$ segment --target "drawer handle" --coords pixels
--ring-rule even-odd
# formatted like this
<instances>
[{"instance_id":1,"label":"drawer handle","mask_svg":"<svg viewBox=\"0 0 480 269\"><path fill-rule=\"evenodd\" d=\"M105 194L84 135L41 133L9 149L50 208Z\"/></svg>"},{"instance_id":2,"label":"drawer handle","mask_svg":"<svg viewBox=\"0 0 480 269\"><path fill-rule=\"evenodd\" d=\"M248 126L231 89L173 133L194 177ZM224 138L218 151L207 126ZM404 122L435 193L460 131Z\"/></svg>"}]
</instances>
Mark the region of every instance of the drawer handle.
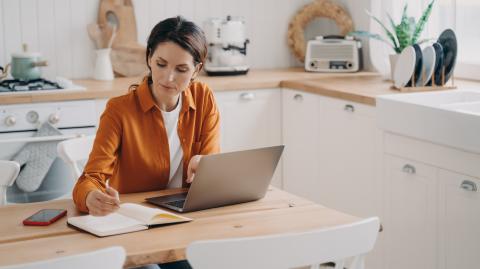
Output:
<instances>
[{"instance_id":1,"label":"drawer handle","mask_svg":"<svg viewBox=\"0 0 480 269\"><path fill-rule=\"evenodd\" d=\"M403 166L402 171L408 174L415 174L416 172L416 168L413 166L409 164L407 164Z\"/></svg>"},{"instance_id":2,"label":"drawer handle","mask_svg":"<svg viewBox=\"0 0 480 269\"><path fill-rule=\"evenodd\" d=\"M354 113L353 112L355 111L355 107L353 105L349 104L347 104L346 106L345 104L344 110L350 112Z\"/></svg>"},{"instance_id":3,"label":"drawer handle","mask_svg":"<svg viewBox=\"0 0 480 269\"><path fill-rule=\"evenodd\" d=\"M240 94L240 98L243 100L253 100L255 97L254 93L248 92Z\"/></svg>"},{"instance_id":4,"label":"drawer handle","mask_svg":"<svg viewBox=\"0 0 480 269\"><path fill-rule=\"evenodd\" d=\"M295 101L302 102L303 100L303 95L299 94L295 94L294 97L293 97Z\"/></svg>"},{"instance_id":5,"label":"drawer handle","mask_svg":"<svg viewBox=\"0 0 480 269\"><path fill-rule=\"evenodd\" d=\"M475 182L468 180L464 180L461 184L461 186L460 187L465 190L468 191L476 192L477 190L477 186Z\"/></svg>"}]
</instances>

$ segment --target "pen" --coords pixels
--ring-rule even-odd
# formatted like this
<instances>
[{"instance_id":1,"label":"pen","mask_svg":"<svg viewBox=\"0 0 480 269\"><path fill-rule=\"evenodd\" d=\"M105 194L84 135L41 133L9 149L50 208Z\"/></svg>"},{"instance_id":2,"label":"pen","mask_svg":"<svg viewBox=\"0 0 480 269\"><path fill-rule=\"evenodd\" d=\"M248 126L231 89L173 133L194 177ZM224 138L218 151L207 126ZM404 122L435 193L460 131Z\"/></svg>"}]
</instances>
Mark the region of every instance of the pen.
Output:
<instances>
[{"instance_id":1,"label":"pen","mask_svg":"<svg viewBox=\"0 0 480 269\"><path fill-rule=\"evenodd\" d=\"M107 179L106 182L105 186L106 184L106 189L109 189L110 188L109 184L109 180L111 179ZM116 198L119 200L118 194L117 192Z\"/></svg>"}]
</instances>

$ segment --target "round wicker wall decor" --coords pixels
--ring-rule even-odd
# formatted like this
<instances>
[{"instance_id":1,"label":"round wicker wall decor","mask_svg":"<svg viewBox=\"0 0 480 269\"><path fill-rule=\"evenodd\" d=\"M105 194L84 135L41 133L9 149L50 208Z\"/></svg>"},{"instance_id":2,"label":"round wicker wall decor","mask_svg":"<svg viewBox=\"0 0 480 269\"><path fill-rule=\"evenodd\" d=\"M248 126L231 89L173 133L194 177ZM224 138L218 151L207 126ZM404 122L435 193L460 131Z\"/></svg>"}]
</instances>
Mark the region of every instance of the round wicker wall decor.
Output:
<instances>
[{"instance_id":1,"label":"round wicker wall decor","mask_svg":"<svg viewBox=\"0 0 480 269\"><path fill-rule=\"evenodd\" d=\"M289 24L288 35L288 44L295 57L302 62L304 62L306 47L304 32L305 27L312 21L320 17L327 18L333 20L340 30L340 35L345 35L353 30L353 21L347 12L340 6L329 0L316 0L309 4L305 5L302 9L297 12Z\"/></svg>"}]
</instances>

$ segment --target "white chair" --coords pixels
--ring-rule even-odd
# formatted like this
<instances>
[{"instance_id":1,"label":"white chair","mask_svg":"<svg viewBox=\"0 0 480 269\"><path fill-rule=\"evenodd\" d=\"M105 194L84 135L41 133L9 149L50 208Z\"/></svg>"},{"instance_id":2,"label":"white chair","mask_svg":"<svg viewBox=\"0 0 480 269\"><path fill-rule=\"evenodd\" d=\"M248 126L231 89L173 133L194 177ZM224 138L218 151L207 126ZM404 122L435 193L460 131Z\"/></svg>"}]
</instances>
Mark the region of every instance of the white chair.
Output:
<instances>
[{"instance_id":1,"label":"white chair","mask_svg":"<svg viewBox=\"0 0 480 269\"><path fill-rule=\"evenodd\" d=\"M336 269L344 268L347 259L353 258L348 269L363 269L365 255L373 249L379 230L379 220L376 216L372 218L365 219L352 224L317 230L307 232L254 237L199 241L191 243L187 248L186 253L187 259L194 269L223 269L227 268L234 269L257 268L267 269L290 268L312 265L312 268L318 268L318 264L335 261Z\"/></svg>"},{"instance_id":2,"label":"white chair","mask_svg":"<svg viewBox=\"0 0 480 269\"><path fill-rule=\"evenodd\" d=\"M6 196L7 188L13 185L14 182L18 175L20 170L20 166L17 162L0 160L0 206L2 206L6 205Z\"/></svg>"},{"instance_id":3,"label":"white chair","mask_svg":"<svg viewBox=\"0 0 480 269\"><path fill-rule=\"evenodd\" d=\"M62 141L57 146L57 153L60 158L69 165L72 171L75 180L79 178L82 173L82 169L80 169L79 163L87 160L92 149L95 136L86 136Z\"/></svg>"},{"instance_id":4,"label":"white chair","mask_svg":"<svg viewBox=\"0 0 480 269\"><path fill-rule=\"evenodd\" d=\"M125 250L121 247L117 246L102 249L90 252L47 260L23 264L20 264L0 267L0 269L78 269L91 268L114 269L119 269L123 267L126 257Z\"/></svg>"}]
</instances>

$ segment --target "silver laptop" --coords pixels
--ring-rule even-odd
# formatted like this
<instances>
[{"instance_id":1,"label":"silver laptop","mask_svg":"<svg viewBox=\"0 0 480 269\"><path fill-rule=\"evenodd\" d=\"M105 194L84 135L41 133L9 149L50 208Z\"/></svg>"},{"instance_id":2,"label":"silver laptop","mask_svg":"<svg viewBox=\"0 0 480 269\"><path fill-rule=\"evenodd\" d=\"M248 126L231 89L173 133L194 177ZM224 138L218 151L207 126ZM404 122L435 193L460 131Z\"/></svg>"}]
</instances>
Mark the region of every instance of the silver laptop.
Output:
<instances>
[{"instance_id":1,"label":"silver laptop","mask_svg":"<svg viewBox=\"0 0 480 269\"><path fill-rule=\"evenodd\" d=\"M272 178L283 150L284 145L232 152L208 155L202 157L199 164L195 177L190 187L188 192L172 195L147 198L146 201L153 204L171 209L180 212L188 212L257 200L264 197Z\"/></svg>"}]
</instances>

